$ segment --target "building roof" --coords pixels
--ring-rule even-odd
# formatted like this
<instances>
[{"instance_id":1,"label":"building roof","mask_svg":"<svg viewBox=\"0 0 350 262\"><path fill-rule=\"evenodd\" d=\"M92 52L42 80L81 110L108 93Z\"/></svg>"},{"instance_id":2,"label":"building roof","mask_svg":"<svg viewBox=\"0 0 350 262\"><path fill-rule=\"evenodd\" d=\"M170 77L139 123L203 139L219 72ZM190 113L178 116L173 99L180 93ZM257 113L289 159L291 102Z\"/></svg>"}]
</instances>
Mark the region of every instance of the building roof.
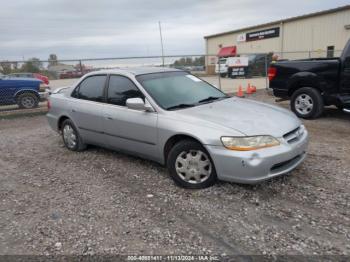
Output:
<instances>
[{"instance_id":1,"label":"building roof","mask_svg":"<svg viewBox=\"0 0 350 262\"><path fill-rule=\"evenodd\" d=\"M307 14L293 17L289 18L266 23L258 25L251 26L243 28L230 31L204 36L205 39L213 37L215 37L228 34L237 33L242 31L246 31L254 29L261 27L265 27L278 24L281 23L291 22L297 20L308 18L309 18L322 15L329 14L350 9L350 5L344 5L346 6L336 7L338 8L329 9L317 12Z\"/></svg>"}]
</instances>

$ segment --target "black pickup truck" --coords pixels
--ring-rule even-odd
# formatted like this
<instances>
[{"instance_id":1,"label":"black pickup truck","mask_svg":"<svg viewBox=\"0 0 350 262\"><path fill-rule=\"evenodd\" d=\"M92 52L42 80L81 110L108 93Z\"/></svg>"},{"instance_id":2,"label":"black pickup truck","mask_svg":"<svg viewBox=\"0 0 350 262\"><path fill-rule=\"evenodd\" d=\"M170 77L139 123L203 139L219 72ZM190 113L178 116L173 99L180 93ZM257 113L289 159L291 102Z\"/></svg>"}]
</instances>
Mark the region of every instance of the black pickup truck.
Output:
<instances>
[{"instance_id":1,"label":"black pickup truck","mask_svg":"<svg viewBox=\"0 0 350 262\"><path fill-rule=\"evenodd\" d=\"M291 109L296 115L302 118L310 119L319 117L323 112L325 106L335 105L340 109L350 113L350 39L339 58L307 59L302 60L286 61L277 62L269 66L268 73L270 83L269 87L273 90L273 94L281 100L291 100Z\"/></svg>"}]
</instances>

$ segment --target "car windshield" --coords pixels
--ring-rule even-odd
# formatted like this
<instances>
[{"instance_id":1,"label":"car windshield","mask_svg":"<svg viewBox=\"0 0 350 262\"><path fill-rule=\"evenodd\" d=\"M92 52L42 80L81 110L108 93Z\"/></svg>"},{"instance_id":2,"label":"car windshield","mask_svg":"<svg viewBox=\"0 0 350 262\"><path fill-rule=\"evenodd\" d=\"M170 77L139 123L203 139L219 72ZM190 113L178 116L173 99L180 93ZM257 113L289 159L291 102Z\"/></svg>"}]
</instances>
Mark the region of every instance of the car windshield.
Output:
<instances>
[{"instance_id":1,"label":"car windshield","mask_svg":"<svg viewBox=\"0 0 350 262\"><path fill-rule=\"evenodd\" d=\"M185 72L166 72L164 73L157 73L141 75L137 76L136 78L155 101L164 109L170 110L196 106L201 104L215 101L229 97L219 90L206 82L196 77Z\"/></svg>"},{"instance_id":2,"label":"car windshield","mask_svg":"<svg viewBox=\"0 0 350 262\"><path fill-rule=\"evenodd\" d=\"M226 64L227 59L226 61L226 59L221 59L217 62L219 62L219 64Z\"/></svg>"}]
</instances>

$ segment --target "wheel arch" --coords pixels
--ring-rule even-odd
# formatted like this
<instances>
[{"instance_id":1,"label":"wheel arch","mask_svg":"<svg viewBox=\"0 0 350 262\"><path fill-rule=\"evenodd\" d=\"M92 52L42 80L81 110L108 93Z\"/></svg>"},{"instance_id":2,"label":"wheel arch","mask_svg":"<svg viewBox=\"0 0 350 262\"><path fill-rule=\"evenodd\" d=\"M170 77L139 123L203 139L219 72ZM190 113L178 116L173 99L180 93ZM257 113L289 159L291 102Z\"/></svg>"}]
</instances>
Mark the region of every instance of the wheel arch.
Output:
<instances>
[{"instance_id":1,"label":"wheel arch","mask_svg":"<svg viewBox=\"0 0 350 262\"><path fill-rule=\"evenodd\" d=\"M164 163L166 163L170 151L173 146L177 143L184 140L192 140L202 145L204 144L198 139L193 136L186 134L176 134L172 136L171 136L166 142L163 148L163 153Z\"/></svg>"},{"instance_id":2,"label":"wheel arch","mask_svg":"<svg viewBox=\"0 0 350 262\"><path fill-rule=\"evenodd\" d=\"M14 97L16 98L14 99L18 99L19 96L25 93L30 93L36 95L37 98L40 99L39 93L36 91L32 89L22 89L15 93Z\"/></svg>"},{"instance_id":3,"label":"wheel arch","mask_svg":"<svg viewBox=\"0 0 350 262\"><path fill-rule=\"evenodd\" d=\"M63 116L60 116L57 123L57 127L58 131L61 131L63 122L68 119L71 119L67 116L65 115L61 115Z\"/></svg>"},{"instance_id":4,"label":"wheel arch","mask_svg":"<svg viewBox=\"0 0 350 262\"><path fill-rule=\"evenodd\" d=\"M295 91L296 91L301 88L306 87L314 88L322 94L323 91L320 87L319 81L319 77L314 73L308 72L301 72L292 76L290 80L289 79L288 90L288 96L291 97Z\"/></svg>"}]
</instances>

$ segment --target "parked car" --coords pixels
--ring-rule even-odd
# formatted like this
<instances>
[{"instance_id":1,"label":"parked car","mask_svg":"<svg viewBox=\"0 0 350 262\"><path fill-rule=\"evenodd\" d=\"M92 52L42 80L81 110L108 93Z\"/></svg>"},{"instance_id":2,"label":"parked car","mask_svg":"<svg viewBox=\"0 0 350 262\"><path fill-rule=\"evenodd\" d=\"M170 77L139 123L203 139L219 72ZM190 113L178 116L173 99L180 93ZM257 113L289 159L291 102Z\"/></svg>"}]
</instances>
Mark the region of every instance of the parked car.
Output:
<instances>
[{"instance_id":1,"label":"parked car","mask_svg":"<svg viewBox=\"0 0 350 262\"><path fill-rule=\"evenodd\" d=\"M270 82L270 86L275 96L286 100L291 99L291 108L299 117L308 119L312 118L316 118L320 116L324 110L324 106L334 105L347 112L350 112L350 39L339 58L328 58L306 59L302 60L278 62L271 64L268 73Z\"/></svg>"},{"instance_id":2,"label":"parked car","mask_svg":"<svg viewBox=\"0 0 350 262\"><path fill-rule=\"evenodd\" d=\"M192 66L191 71L198 72L205 71L205 70L204 66L200 65L198 66Z\"/></svg>"},{"instance_id":3,"label":"parked car","mask_svg":"<svg viewBox=\"0 0 350 262\"><path fill-rule=\"evenodd\" d=\"M26 78L35 78L41 80L45 85L49 85L49 78L43 75L36 73L13 73L8 75L11 77Z\"/></svg>"},{"instance_id":4,"label":"parked car","mask_svg":"<svg viewBox=\"0 0 350 262\"><path fill-rule=\"evenodd\" d=\"M67 71L60 73L59 78L62 79L78 78L82 77L83 73L78 71Z\"/></svg>"},{"instance_id":5,"label":"parked car","mask_svg":"<svg viewBox=\"0 0 350 262\"><path fill-rule=\"evenodd\" d=\"M266 75L266 65L268 65L270 60L271 60L271 55L269 54L253 54L255 55L250 55L248 56L249 60L249 64L247 68L246 69L246 76L247 78L256 77L265 77Z\"/></svg>"},{"instance_id":6,"label":"parked car","mask_svg":"<svg viewBox=\"0 0 350 262\"><path fill-rule=\"evenodd\" d=\"M40 100L47 98L48 92L42 90L41 86L44 86L41 80L30 78L19 78L6 76L2 75L0 78L0 105L5 105L18 104L20 108L24 108L28 109L37 107Z\"/></svg>"},{"instance_id":7,"label":"parked car","mask_svg":"<svg viewBox=\"0 0 350 262\"><path fill-rule=\"evenodd\" d=\"M297 117L291 112L285 109L251 100L228 96L210 84L186 72L174 69L158 68L135 68L124 70L99 71L85 75L75 86L56 90L49 98L50 109L47 115L50 126L55 130L61 132L64 143L67 148L74 151L81 151L89 144L102 146L150 159L166 165L171 176L177 184L187 188L202 188L212 185L217 179L250 184L255 183L287 173L297 167L305 159L308 141L308 132Z\"/></svg>"}]
</instances>

